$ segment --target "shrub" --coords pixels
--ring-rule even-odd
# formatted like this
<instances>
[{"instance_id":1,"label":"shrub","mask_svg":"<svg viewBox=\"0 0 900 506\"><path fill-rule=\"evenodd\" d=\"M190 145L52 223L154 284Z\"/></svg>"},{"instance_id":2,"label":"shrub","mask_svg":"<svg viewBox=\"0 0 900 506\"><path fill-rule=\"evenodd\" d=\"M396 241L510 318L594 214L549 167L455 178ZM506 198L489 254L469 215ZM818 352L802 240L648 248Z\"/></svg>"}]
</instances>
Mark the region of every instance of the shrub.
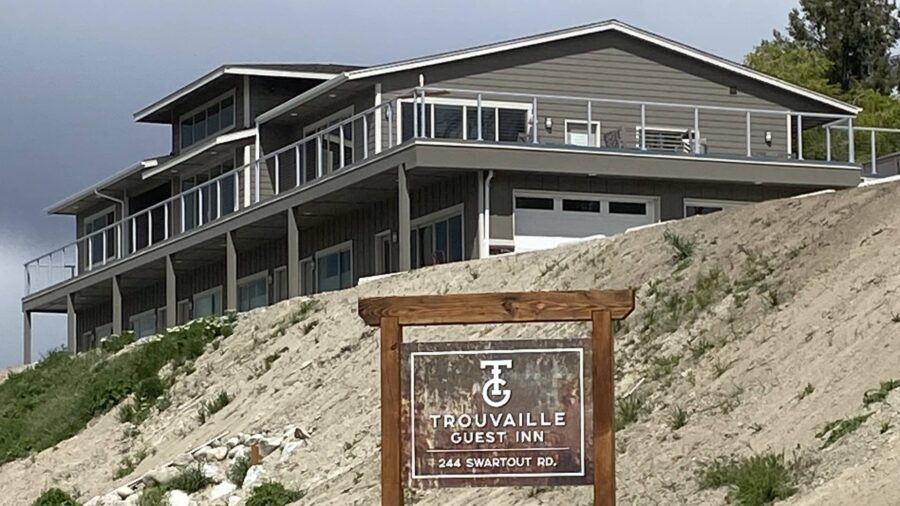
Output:
<instances>
[{"instance_id":1,"label":"shrub","mask_svg":"<svg viewBox=\"0 0 900 506\"><path fill-rule=\"evenodd\" d=\"M79 503L75 500L67 493L58 488L51 488L46 491L36 500L32 504L32 506L79 506Z\"/></svg>"},{"instance_id":2,"label":"shrub","mask_svg":"<svg viewBox=\"0 0 900 506\"><path fill-rule=\"evenodd\" d=\"M706 465L698 474L700 489L719 488L725 486L729 487L728 500L741 506L760 506L768 504L776 500L785 499L796 493L795 478L784 461L783 455L769 454L762 454L746 457L721 457Z\"/></svg>"},{"instance_id":3,"label":"shrub","mask_svg":"<svg viewBox=\"0 0 900 506\"><path fill-rule=\"evenodd\" d=\"M168 502L166 499L166 490L157 486L145 488L138 500L138 506L167 506Z\"/></svg>"},{"instance_id":4,"label":"shrub","mask_svg":"<svg viewBox=\"0 0 900 506\"><path fill-rule=\"evenodd\" d=\"M676 405L672 409L670 413L670 427L673 431L679 429L683 427L687 424L689 417L688 411L681 407Z\"/></svg>"},{"instance_id":5,"label":"shrub","mask_svg":"<svg viewBox=\"0 0 900 506\"><path fill-rule=\"evenodd\" d=\"M0 384L0 464L49 448L81 431L91 419L112 409L133 394L149 397L160 392L159 370L168 363L181 363L198 358L203 352L206 345L218 336L231 332L231 320L227 317L197 320L188 325L172 329L156 341L147 342L124 353L113 356L101 351L87 352L74 356L60 351L52 352L32 368L10 376ZM168 387L163 383L163 391Z\"/></svg>"},{"instance_id":6,"label":"shrub","mask_svg":"<svg viewBox=\"0 0 900 506\"><path fill-rule=\"evenodd\" d=\"M116 353L135 341L135 337L132 331L122 332L122 335L112 335L102 340L100 344L100 349L107 353Z\"/></svg>"},{"instance_id":7,"label":"shrub","mask_svg":"<svg viewBox=\"0 0 900 506\"><path fill-rule=\"evenodd\" d=\"M284 506L303 498L306 493L287 489L281 484L276 482L269 482L256 487L251 494L247 501L246 506Z\"/></svg>"},{"instance_id":8,"label":"shrub","mask_svg":"<svg viewBox=\"0 0 900 506\"><path fill-rule=\"evenodd\" d=\"M815 436L824 441L822 449L830 446L845 436L854 432L873 414L871 413L862 415L851 418L834 420L828 423Z\"/></svg>"},{"instance_id":9,"label":"shrub","mask_svg":"<svg viewBox=\"0 0 900 506\"><path fill-rule=\"evenodd\" d=\"M228 480L239 487L243 484L245 478L248 471L251 466L249 457L245 455L241 455L235 459L227 473Z\"/></svg>"},{"instance_id":10,"label":"shrub","mask_svg":"<svg viewBox=\"0 0 900 506\"><path fill-rule=\"evenodd\" d=\"M667 229L663 234L663 238L665 241L673 250L672 256L674 261L681 264L687 263L693 255L695 246L695 242L693 239L681 236Z\"/></svg>"},{"instance_id":11,"label":"shrub","mask_svg":"<svg viewBox=\"0 0 900 506\"><path fill-rule=\"evenodd\" d=\"M205 423L209 417L218 412L231 402L232 398L227 392L222 391L212 400L203 402L198 410L198 419L201 424Z\"/></svg>"},{"instance_id":12,"label":"shrub","mask_svg":"<svg viewBox=\"0 0 900 506\"><path fill-rule=\"evenodd\" d=\"M882 402L886 399L889 393L900 386L900 380L893 379L883 382L881 382L879 388L864 392L863 399L863 405L867 408L870 404Z\"/></svg>"},{"instance_id":13,"label":"shrub","mask_svg":"<svg viewBox=\"0 0 900 506\"><path fill-rule=\"evenodd\" d=\"M622 398L616 400L616 407L615 418L616 430L621 430L629 425L638 421L641 416L649 411L644 395L634 391L630 396Z\"/></svg>"},{"instance_id":14,"label":"shrub","mask_svg":"<svg viewBox=\"0 0 900 506\"><path fill-rule=\"evenodd\" d=\"M171 490L180 490L192 494L202 490L215 483L212 479L205 476L200 465L192 465L182 470L176 477L166 484L166 489Z\"/></svg>"}]
</instances>

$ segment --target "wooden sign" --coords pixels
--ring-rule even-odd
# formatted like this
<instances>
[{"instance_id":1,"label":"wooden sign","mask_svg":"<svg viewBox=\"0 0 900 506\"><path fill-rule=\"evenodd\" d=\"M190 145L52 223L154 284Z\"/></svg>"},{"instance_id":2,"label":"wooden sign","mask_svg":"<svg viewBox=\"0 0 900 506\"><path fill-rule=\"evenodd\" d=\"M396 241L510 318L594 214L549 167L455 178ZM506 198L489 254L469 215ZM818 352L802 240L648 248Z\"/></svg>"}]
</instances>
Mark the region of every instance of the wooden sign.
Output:
<instances>
[{"instance_id":1,"label":"wooden sign","mask_svg":"<svg viewBox=\"0 0 900 506\"><path fill-rule=\"evenodd\" d=\"M594 483L594 505L615 505L614 389L612 320L625 318L634 308L634 291L590 291L509 293L371 298L359 300L359 315L370 325L381 327L382 457L382 506L403 506L403 483L419 486L445 486L453 484L518 485L541 479L555 483ZM576 341L557 346L520 348L515 340L502 344L472 341L468 350L456 343L402 347L402 328L413 325L471 324L564 321L592 321L590 353ZM402 351L409 356L407 412L406 424L403 417ZM504 454L535 452L534 461L511 461ZM459 459L441 462L438 454L445 450L458 451ZM546 371L554 363L564 371L558 383ZM580 355L580 382L572 382L575 355ZM471 393L463 396L463 375L471 381ZM480 443L471 428L477 422L483 428ZM480 453L488 454L477 462L462 461ZM530 390L530 400L515 389L514 385ZM580 424L571 425L573 417L585 416ZM418 395L415 390L416 377L420 377ZM585 445L576 442L579 431ZM416 360L420 366L418 376L414 369ZM404 482L404 460L408 471ZM429 366L435 374L426 374Z\"/></svg>"},{"instance_id":2,"label":"wooden sign","mask_svg":"<svg viewBox=\"0 0 900 506\"><path fill-rule=\"evenodd\" d=\"M592 482L589 435L592 417L590 376L584 373L591 361L590 340L476 341L445 343L411 343L403 345L403 402L402 440L410 442L403 447L403 481L416 488L471 486L509 486L586 485Z\"/></svg>"}]
</instances>

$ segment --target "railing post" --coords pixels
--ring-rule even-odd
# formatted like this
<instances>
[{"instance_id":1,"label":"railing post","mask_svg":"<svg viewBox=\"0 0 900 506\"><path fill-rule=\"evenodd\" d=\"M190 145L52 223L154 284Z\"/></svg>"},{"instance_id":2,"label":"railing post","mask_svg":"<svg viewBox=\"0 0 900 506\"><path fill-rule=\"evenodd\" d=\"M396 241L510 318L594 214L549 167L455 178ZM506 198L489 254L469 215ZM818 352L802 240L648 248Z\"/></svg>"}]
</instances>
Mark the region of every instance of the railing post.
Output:
<instances>
[{"instance_id":1,"label":"railing post","mask_svg":"<svg viewBox=\"0 0 900 506\"><path fill-rule=\"evenodd\" d=\"M587 143L589 147L594 146L593 138L592 117L592 104L591 100L587 100Z\"/></svg>"},{"instance_id":2,"label":"railing post","mask_svg":"<svg viewBox=\"0 0 900 506\"><path fill-rule=\"evenodd\" d=\"M221 183L222 179L217 177L216 182L216 219L220 218L222 213L222 200Z\"/></svg>"},{"instance_id":3,"label":"railing post","mask_svg":"<svg viewBox=\"0 0 900 506\"><path fill-rule=\"evenodd\" d=\"M255 196L255 201L257 204L260 200L260 162L257 160L255 163L255 182L254 186Z\"/></svg>"},{"instance_id":4,"label":"railing post","mask_svg":"<svg viewBox=\"0 0 900 506\"><path fill-rule=\"evenodd\" d=\"M301 173L300 152L300 148L298 144L294 149L295 153L294 152L295 158L295 187L299 187L301 184Z\"/></svg>"},{"instance_id":5,"label":"railing post","mask_svg":"<svg viewBox=\"0 0 900 506\"><path fill-rule=\"evenodd\" d=\"M387 118L388 120L388 147L392 148L396 139L394 137L394 125L395 117L399 117L399 109L400 103L398 99L394 102L395 106L392 113L390 104L386 110L388 114Z\"/></svg>"},{"instance_id":6,"label":"railing post","mask_svg":"<svg viewBox=\"0 0 900 506\"><path fill-rule=\"evenodd\" d=\"M532 141L534 144L538 144L538 101L537 96L533 96L532 105L532 125L533 129L532 134ZM495 117L495 122L497 120Z\"/></svg>"},{"instance_id":7,"label":"railing post","mask_svg":"<svg viewBox=\"0 0 900 506\"><path fill-rule=\"evenodd\" d=\"M847 126L848 138L848 159L849 163L855 163L855 138L853 126L853 117L848 118Z\"/></svg>"},{"instance_id":8,"label":"railing post","mask_svg":"<svg viewBox=\"0 0 900 506\"><path fill-rule=\"evenodd\" d=\"M747 157L752 157L751 134L751 115L750 111L746 111L746 153Z\"/></svg>"},{"instance_id":9,"label":"railing post","mask_svg":"<svg viewBox=\"0 0 900 506\"><path fill-rule=\"evenodd\" d=\"M642 151L646 151L646 105L641 103L640 110L640 124L641 132L639 138L639 147Z\"/></svg>"},{"instance_id":10,"label":"railing post","mask_svg":"<svg viewBox=\"0 0 900 506\"><path fill-rule=\"evenodd\" d=\"M170 216L169 207L172 201L168 201L163 205L164 231L164 236L163 240L168 240L170 231Z\"/></svg>"},{"instance_id":11,"label":"railing post","mask_svg":"<svg viewBox=\"0 0 900 506\"><path fill-rule=\"evenodd\" d=\"M203 216L204 218L205 211L203 195L203 187L198 187L195 191L197 196L198 206L198 227L203 225L204 221Z\"/></svg>"},{"instance_id":12,"label":"railing post","mask_svg":"<svg viewBox=\"0 0 900 506\"><path fill-rule=\"evenodd\" d=\"M802 114L797 114L797 139L798 159L803 161L803 139L802 118Z\"/></svg>"},{"instance_id":13,"label":"railing post","mask_svg":"<svg viewBox=\"0 0 900 506\"><path fill-rule=\"evenodd\" d=\"M876 132L873 128L870 132L870 154L871 172L873 176L877 176L877 167L876 162L877 158L876 147Z\"/></svg>"},{"instance_id":14,"label":"railing post","mask_svg":"<svg viewBox=\"0 0 900 506\"><path fill-rule=\"evenodd\" d=\"M147 211L148 231L147 230L148 239L148 246L153 245L153 228L152 213L152 209Z\"/></svg>"},{"instance_id":15,"label":"railing post","mask_svg":"<svg viewBox=\"0 0 900 506\"><path fill-rule=\"evenodd\" d=\"M344 145L345 141L344 136L344 124L338 125L339 135L339 147L340 151L339 156L339 169L344 168L345 164L345 152Z\"/></svg>"},{"instance_id":16,"label":"railing post","mask_svg":"<svg viewBox=\"0 0 900 506\"><path fill-rule=\"evenodd\" d=\"M102 264L106 266L107 260L108 242L107 235L108 237L107 230L104 229L102 233L102 242L103 250L102 257L103 261Z\"/></svg>"},{"instance_id":17,"label":"railing post","mask_svg":"<svg viewBox=\"0 0 900 506\"><path fill-rule=\"evenodd\" d=\"M280 193L280 154L275 153L274 157L274 194L277 195Z\"/></svg>"},{"instance_id":18,"label":"railing post","mask_svg":"<svg viewBox=\"0 0 900 506\"><path fill-rule=\"evenodd\" d=\"M480 92L477 96L477 101L476 105L477 111L477 140L482 142L483 138L482 115L483 111L482 104L482 95Z\"/></svg>"},{"instance_id":19,"label":"railing post","mask_svg":"<svg viewBox=\"0 0 900 506\"><path fill-rule=\"evenodd\" d=\"M317 149L317 158L316 162L317 166L317 178L323 177L323 148L322 133L318 134L316 139Z\"/></svg>"},{"instance_id":20,"label":"railing post","mask_svg":"<svg viewBox=\"0 0 900 506\"><path fill-rule=\"evenodd\" d=\"M413 109L413 137L418 139L419 135L419 97L418 93L415 93L412 105Z\"/></svg>"},{"instance_id":21,"label":"railing post","mask_svg":"<svg viewBox=\"0 0 900 506\"><path fill-rule=\"evenodd\" d=\"M186 212L185 199L185 195L183 192L180 197L180 208L181 222L180 233L184 233L186 229Z\"/></svg>"},{"instance_id":22,"label":"railing post","mask_svg":"<svg viewBox=\"0 0 900 506\"><path fill-rule=\"evenodd\" d=\"M87 238L88 242L88 270L92 270L93 266L93 250L92 252L93 236L89 234ZM52 267L52 260L51 262L51 269Z\"/></svg>"},{"instance_id":23,"label":"railing post","mask_svg":"<svg viewBox=\"0 0 900 506\"><path fill-rule=\"evenodd\" d=\"M233 211L236 212L240 209L240 175L236 170L233 174L234 174L234 207Z\"/></svg>"},{"instance_id":24,"label":"railing post","mask_svg":"<svg viewBox=\"0 0 900 506\"><path fill-rule=\"evenodd\" d=\"M136 216L133 215L131 219L132 245L132 253L137 252L137 233L136 220Z\"/></svg>"},{"instance_id":25,"label":"railing post","mask_svg":"<svg viewBox=\"0 0 900 506\"><path fill-rule=\"evenodd\" d=\"M792 121L790 111L786 115L787 149L787 155L790 157L793 151L792 138Z\"/></svg>"},{"instance_id":26,"label":"railing post","mask_svg":"<svg viewBox=\"0 0 900 506\"><path fill-rule=\"evenodd\" d=\"M700 154L701 150L700 143L700 137L699 114L699 109L694 107L694 154Z\"/></svg>"},{"instance_id":27,"label":"railing post","mask_svg":"<svg viewBox=\"0 0 900 506\"><path fill-rule=\"evenodd\" d=\"M367 115L364 113L362 116L362 133L363 159L368 159L368 124ZM352 122L351 127L352 129Z\"/></svg>"},{"instance_id":28,"label":"railing post","mask_svg":"<svg viewBox=\"0 0 900 506\"><path fill-rule=\"evenodd\" d=\"M831 134L831 129L830 125L825 127L826 135L826 160L831 162L832 158Z\"/></svg>"},{"instance_id":29,"label":"railing post","mask_svg":"<svg viewBox=\"0 0 900 506\"><path fill-rule=\"evenodd\" d=\"M427 119L426 110L426 102L425 91L421 89L420 93L421 97L421 119L420 124L422 132L421 137L426 138L428 137L427 133L428 129L426 125L426 117Z\"/></svg>"}]
</instances>

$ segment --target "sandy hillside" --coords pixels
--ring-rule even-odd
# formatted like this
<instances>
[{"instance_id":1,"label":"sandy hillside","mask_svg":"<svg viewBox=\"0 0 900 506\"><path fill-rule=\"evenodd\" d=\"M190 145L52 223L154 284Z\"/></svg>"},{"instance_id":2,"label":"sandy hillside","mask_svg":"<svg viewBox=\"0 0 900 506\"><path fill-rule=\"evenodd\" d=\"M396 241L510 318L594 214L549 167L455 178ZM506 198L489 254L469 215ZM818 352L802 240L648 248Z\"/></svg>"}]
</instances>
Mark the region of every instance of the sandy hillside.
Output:
<instances>
[{"instance_id":1,"label":"sandy hillside","mask_svg":"<svg viewBox=\"0 0 900 506\"><path fill-rule=\"evenodd\" d=\"M542 289L638 288L637 309L617 335L617 390L646 398L647 413L617 434L619 502L624 505L724 504L725 490L699 491L694 472L713 457L772 450L798 460L804 476L799 493L784 503L795 505L900 505L900 389L881 402L863 408L862 393L900 375L900 322L900 298L900 185L889 184L806 198L775 201L627 233L607 240L585 242L554 250L424 269L343 291L317 296L318 306L307 319L281 331L307 301L301 297L242 317L234 335L196 361L195 371L177 380L171 407L144 422L137 436L125 430L112 411L75 437L32 457L0 466L0 496L5 504L29 504L44 488L54 485L79 492L82 501L106 493L222 433L250 433L297 424L311 433L308 446L287 459L266 459L270 477L308 493L297 505L372 505L378 503L379 380L377 334L355 315L357 297L373 295L470 292ZM524 488L429 491L416 493L417 505L588 505L588 488L541 490ZM556 324L408 330L407 339L420 340L587 336L584 324ZM873 413L858 429L824 450L816 434L828 421ZM201 426L195 417L199 401L223 390L236 395L235 400ZM128 478L111 479L122 458L143 448L156 449ZM677 266L664 232L694 241L696 247L688 262ZM672 430L670 416L676 406L690 413L686 426Z\"/></svg>"}]
</instances>

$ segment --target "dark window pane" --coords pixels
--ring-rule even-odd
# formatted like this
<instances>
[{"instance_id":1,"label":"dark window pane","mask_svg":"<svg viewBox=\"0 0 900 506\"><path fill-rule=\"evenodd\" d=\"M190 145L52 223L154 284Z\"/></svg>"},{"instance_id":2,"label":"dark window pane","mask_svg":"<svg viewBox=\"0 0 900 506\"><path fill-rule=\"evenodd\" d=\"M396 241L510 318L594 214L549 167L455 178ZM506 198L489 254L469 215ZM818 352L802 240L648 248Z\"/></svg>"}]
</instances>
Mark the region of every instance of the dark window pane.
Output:
<instances>
[{"instance_id":1,"label":"dark window pane","mask_svg":"<svg viewBox=\"0 0 900 506\"><path fill-rule=\"evenodd\" d=\"M219 104L215 104L207 109L206 113L207 121L207 132L211 134L216 132L220 130L219 115Z\"/></svg>"},{"instance_id":2,"label":"dark window pane","mask_svg":"<svg viewBox=\"0 0 900 506\"><path fill-rule=\"evenodd\" d=\"M435 242L434 257L434 263L439 264L446 263L449 257L447 247L448 247L447 226L447 221L442 221L434 224L434 238Z\"/></svg>"},{"instance_id":3,"label":"dark window pane","mask_svg":"<svg viewBox=\"0 0 900 506\"><path fill-rule=\"evenodd\" d=\"M612 214L646 215L646 209L646 203L622 202L609 202L609 212Z\"/></svg>"},{"instance_id":4,"label":"dark window pane","mask_svg":"<svg viewBox=\"0 0 900 506\"><path fill-rule=\"evenodd\" d=\"M417 268L421 265L420 260L420 253L418 245L418 231L413 229L410 233L411 261L411 268Z\"/></svg>"},{"instance_id":5,"label":"dark window pane","mask_svg":"<svg viewBox=\"0 0 900 506\"><path fill-rule=\"evenodd\" d=\"M515 204L516 209L528 209L549 210L553 210L553 198L523 197L516 197Z\"/></svg>"},{"instance_id":6,"label":"dark window pane","mask_svg":"<svg viewBox=\"0 0 900 506\"><path fill-rule=\"evenodd\" d=\"M582 200L578 200L564 199L562 205L564 211L588 212L595 213L600 213L600 201Z\"/></svg>"},{"instance_id":7,"label":"dark window pane","mask_svg":"<svg viewBox=\"0 0 900 506\"><path fill-rule=\"evenodd\" d=\"M433 230L433 226L426 226L419 230L420 233L419 242L421 250L422 262L421 267L433 265L433 237L432 239Z\"/></svg>"},{"instance_id":8,"label":"dark window pane","mask_svg":"<svg viewBox=\"0 0 900 506\"><path fill-rule=\"evenodd\" d=\"M722 210L722 207L706 206L697 206L688 205L686 208L686 217L689 217L697 215L704 215L714 213Z\"/></svg>"},{"instance_id":9,"label":"dark window pane","mask_svg":"<svg viewBox=\"0 0 900 506\"><path fill-rule=\"evenodd\" d=\"M220 128L226 128L234 125L234 97L228 97L221 102L220 115Z\"/></svg>"},{"instance_id":10,"label":"dark window pane","mask_svg":"<svg viewBox=\"0 0 900 506\"><path fill-rule=\"evenodd\" d=\"M194 128L193 131L194 143L199 141L206 137L205 111L195 115L193 118L193 124Z\"/></svg>"},{"instance_id":11,"label":"dark window pane","mask_svg":"<svg viewBox=\"0 0 900 506\"><path fill-rule=\"evenodd\" d=\"M448 219L449 231L449 243L448 247L449 251L449 262L460 261L463 259L463 252L462 219L461 214Z\"/></svg>"},{"instance_id":12,"label":"dark window pane","mask_svg":"<svg viewBox=\"0 0 900 506\"><path fill-rule=\"evenodd\" d=\"M408 102L401 105L402 125L401 140L406 141L414 136L414 126L418 126L420 136L422 133L422 125L416 125L422 122L421 109L420 104L415 104L415 110L419 113L414 119L413 114L414 104ZM425 136L430 138L431 134L430 124L431 120L431 104L425 104Z\"/></svg>"},{"instance_id":13,"label":"dark window pane","mask_svg":"<svg viewBox=\"0 0 900 506\"><path fill-rule=\"evenodd\" d=\"M434 138L462 139L462 106L446 105L434 105L434 114L435 118L434 125Z\"/></svg>"},{"instance_id":14,"label":"dark window pane","mask_svg":"<svg viewBox=\"0 0 900 506\"><path fill-rule=\"evenodd\" d=\"M527 112L523 110L505 109L499 109L499 141L516 142L521 134L526 133Z\"/></svg>"},{"instance_id":15,"label":"dark window pane","mask_svg":"<svg viewBox=\"0 0 900 506\"><path fill-rule=\"evenodd\" d=\"M490 108L482 107L482 140L496 141L495 115L496 113L496 108ZM478 140L477 110L477 106L468 106L466 111L467 121L467 139L474 140Z\"/></svg>"},{"instance_id":16,"label":"dark window pane","mask_svg":"<svg viewBox=\"0 0 900 506\"><path fill-rule=\"evenodd\" d=\"M192 123L190 118L181 122L181 128L180 132L181 138L181 144L180 144L182 148L189 146L193 143L193 128Z\"/></svg>"}]
</instances>

